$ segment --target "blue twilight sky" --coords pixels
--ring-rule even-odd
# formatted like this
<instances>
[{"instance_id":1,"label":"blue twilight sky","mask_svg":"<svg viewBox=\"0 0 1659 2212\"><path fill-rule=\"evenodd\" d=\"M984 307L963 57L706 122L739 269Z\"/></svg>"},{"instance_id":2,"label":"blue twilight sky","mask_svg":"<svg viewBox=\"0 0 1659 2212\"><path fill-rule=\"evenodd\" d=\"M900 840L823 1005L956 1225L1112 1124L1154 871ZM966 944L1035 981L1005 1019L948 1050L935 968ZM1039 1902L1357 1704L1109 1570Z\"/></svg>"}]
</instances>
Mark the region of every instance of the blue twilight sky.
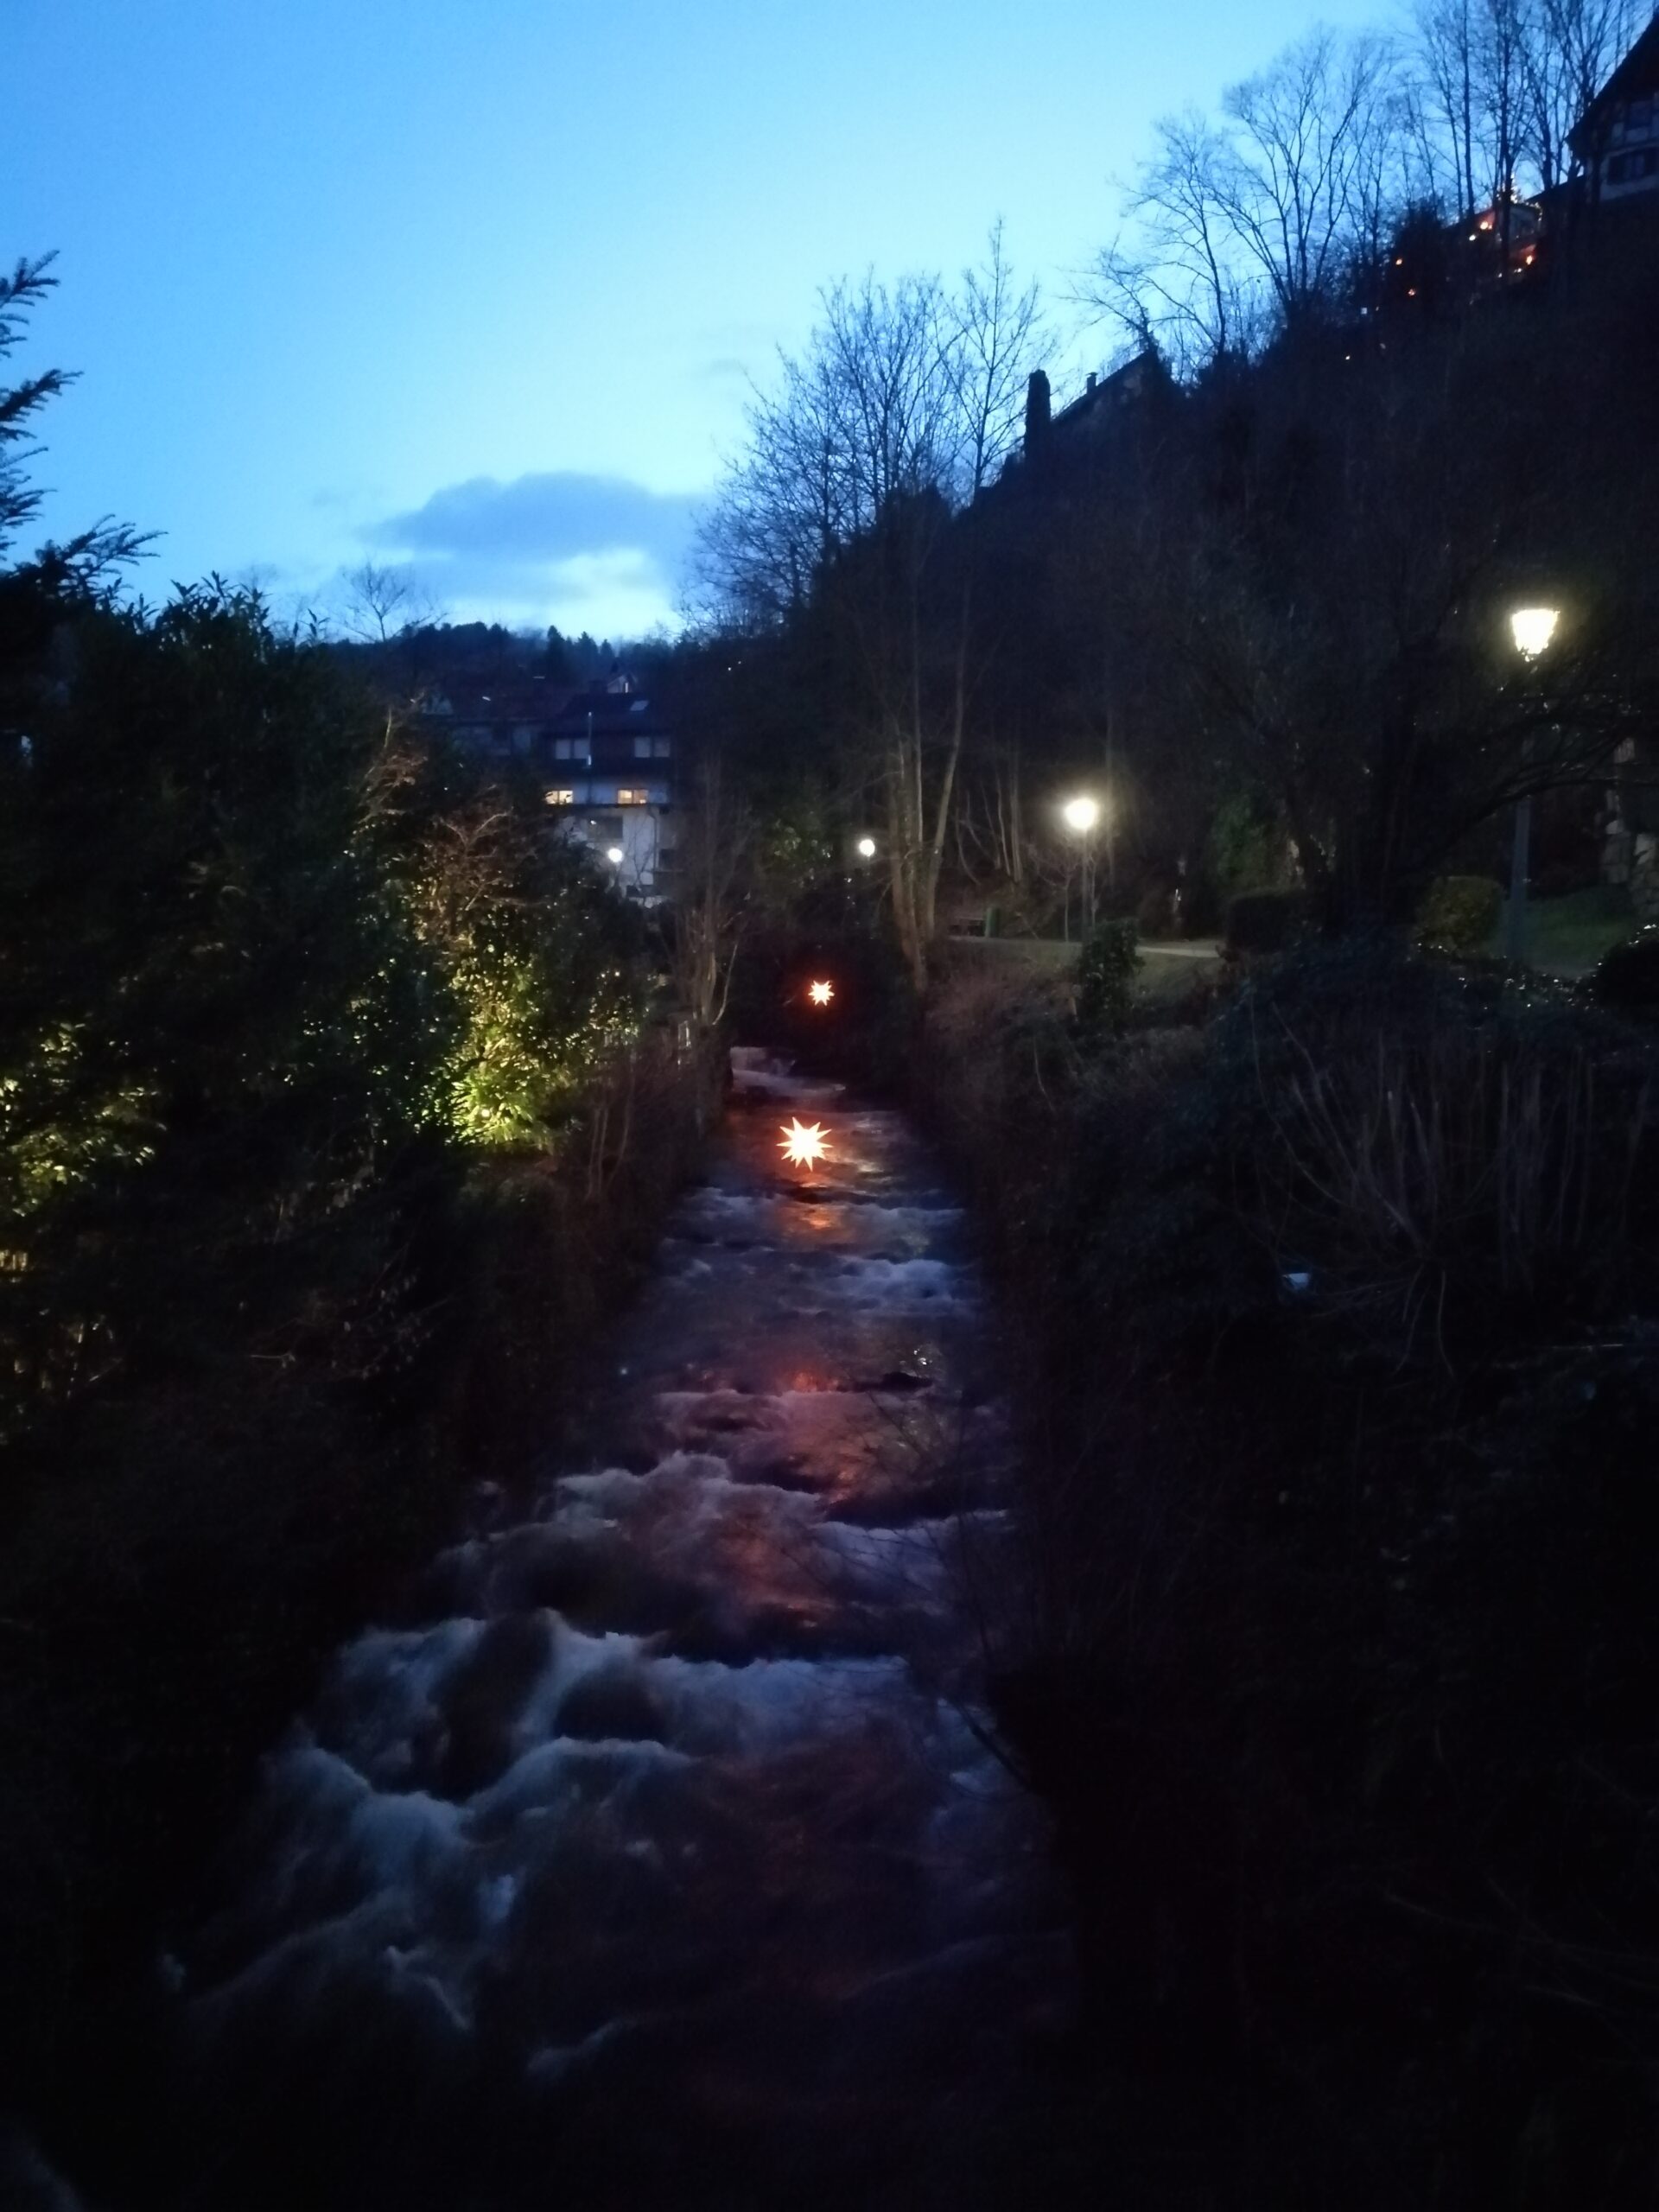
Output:
<instances>
[{"instance_id":1,"label":"blue twilight sky","mask_svg":"<svg viewBox=\"0 0 1659 2212\"><path fill-rule=\"evenodd\" d=\"M47 526L59 533L105 512L164 533L143 588L208 572L260 575L279 606L320 595L354 562L411 563L449 614L628 635L672 618L689 514L741 437L746 387L810 331L818 286L842 273L961 268L1001 215L1009 251L1065 318L1071 276L1114 231L1117 194L1163 111L1216 98L1318 18L1344 26L1378 19L1377 0L1052 0L1039 9L986 0L0 0L0 62L8 86L0 161L0 258L58 249L60 289L38 321L25 365L77 367L81 379L46 419ZM1057 386L1110 350L1105 333L1075 334Z\"/></svg>"}]
</instances>

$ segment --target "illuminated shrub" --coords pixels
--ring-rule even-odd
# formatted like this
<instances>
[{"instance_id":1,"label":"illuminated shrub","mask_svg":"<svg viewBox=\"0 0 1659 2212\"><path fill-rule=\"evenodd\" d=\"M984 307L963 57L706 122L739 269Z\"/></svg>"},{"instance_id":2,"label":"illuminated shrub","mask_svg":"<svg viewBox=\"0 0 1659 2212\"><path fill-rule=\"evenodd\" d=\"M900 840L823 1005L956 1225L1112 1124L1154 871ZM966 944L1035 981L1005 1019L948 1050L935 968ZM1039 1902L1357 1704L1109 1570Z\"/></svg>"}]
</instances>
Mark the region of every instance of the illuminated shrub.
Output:
<instances>
[{"instance_id":1,"label":"illuminated shrub","mask_svg":"<svg viewBox=\"0 0 1659 2212\"><path fill-rule=\"evenodd\" d=\"M1482 950L1497 930L1502 912L1503 889L1495 880L1481 876L1457 875L1439 878L1431 885L1417 917L1416 932L1419 944L1426 949L1460 957L1473 956Z\"/></svg>"}]
</instances>

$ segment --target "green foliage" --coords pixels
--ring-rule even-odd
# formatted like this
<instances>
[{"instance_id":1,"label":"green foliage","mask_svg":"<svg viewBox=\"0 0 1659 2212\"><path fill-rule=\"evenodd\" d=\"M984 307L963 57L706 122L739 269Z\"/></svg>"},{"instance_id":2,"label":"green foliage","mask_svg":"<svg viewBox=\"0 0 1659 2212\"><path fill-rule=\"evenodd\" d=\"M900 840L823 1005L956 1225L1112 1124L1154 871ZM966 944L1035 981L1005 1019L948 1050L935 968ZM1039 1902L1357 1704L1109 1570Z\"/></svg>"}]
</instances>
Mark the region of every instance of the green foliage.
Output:
<instances>
[{"instance_id":1,"label":"green foliage","mask_svg":"<svg viewBox=\"0 0 1659 2212\"><path fill-rule=\"evenodd\" d=\"M1220 801L1211 819L1205 851L1205 874L1224 900L1256 890L1278 888L1283 884L1287 871L1287 846L1282 832L1251 795L1235 794Z\"/></svg>"},{"instance_id":2,"label":"green foliage","mask_svg":"<svg viewBox=\"0 0 1659 2212\"><path fill-rule=\"evenodd\" d=\"M1440 877L1432 883L1417 914L1416 939L1423 948L1459 957L1474 956L1484 949L1497 928L1503 910L1503 887L1493 879L1478 876L1454 875Z\"/></svg>"},{"instance_id":3,"label":"green foliage","mask_svg":"<svg viewBox=\"0 0 1659 2212\"><path fill-rule=\"evenodd\" d=\"M1122 1027L1133 1004L1135 977L1141 962L1137 945L1137 924L1133 918L1109 918L1096 923L1082 946L1077 964L1077 1019L1084 1032L1093 1034Z\"/></svg>"},{"instance_id":4,"label":"green foliage","mask_svg":"<svg viewBox=\"0 0 1659 2212\"><path fill-rule=\"evenodd\" d=\"M1649 924L1626 943L1612 947L1603 956L1595 970L1592 986L1594 998L1602 1005L1628 1012L1647 1014L1659 1013L1659 924Z\"/></svg>"},{"instance_id":5,"label":"green foliage","mask_svg":"<svg viewBox=\"0 0 1659 2212\"><path fill-rule=\"evenodd\" d=\"M1242 893L1232 899L1228 908L1225 941L1230 952L1241 955L1268 957L1283 952L1305 932L1309 924L1309 904L1305 893L1294 890L1266 890Z\"/></svg>"},{"instance_id":6,"label":"green foliage","mask_svg":"<svg viewBox=\"0 0 1659 2212\"><path fill-rule=\"evenodd\" d=\"M635 925L620 902L542 831L529 803L487 787L474 769L400 741L336 675L327 655L273 632L256 595L213 586L184 592L159 614L81 607L73 617L73 679L35 699L29 744L0 753L0 1340L6 1347L0 1433L120 1373L313 1340L327 1309L340 1320L333 1363L364 1374L413 1356L412 1281L397 1261L403 1163L435 1148L458 1177L467 1148L547 1146L607 1048L638 1020Z\"/></svg>"}]
</instances>

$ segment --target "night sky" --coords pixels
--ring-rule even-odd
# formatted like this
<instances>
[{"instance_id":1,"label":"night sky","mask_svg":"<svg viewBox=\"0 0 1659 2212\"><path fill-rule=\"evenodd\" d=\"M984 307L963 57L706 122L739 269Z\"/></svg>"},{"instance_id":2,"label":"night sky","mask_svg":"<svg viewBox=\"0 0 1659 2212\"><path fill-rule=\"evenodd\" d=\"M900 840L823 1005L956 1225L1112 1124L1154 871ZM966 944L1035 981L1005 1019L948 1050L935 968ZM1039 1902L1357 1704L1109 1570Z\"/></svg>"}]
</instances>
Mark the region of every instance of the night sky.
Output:
<instances>
[{"instance_id":1,"label":"night sky","mask_svg":"<svg viewBox=\"0 0 1659 2212\"><path fill-rule=\"evenodd\" d=\"M741 434L747 383L807 334L819 285L843 273L962 267L1001 215L1016 264L1041 280L1066 339L1050 362L1059 391L1114 345L1066 303L1074 275L1116 228L1118 196L1160 112L1216 98L1309 25L1309 0L1165 0L1154 8L1065 0L1036 11L986 1L843 0L819 8L789 0L0 0L8 93L0 164L0 256L59 251L60 285L24 360L84 372L46 423L47 527L61 532L105 512L166 533L142 580L148 596L211 569L264 581L279 608L326 594L342 568L366 558L414 565L448 613L620 635L673 620L689 518ZM1377 0L1325 0L1324 21L1375 22Z\"/></svg>"}]
</instances>

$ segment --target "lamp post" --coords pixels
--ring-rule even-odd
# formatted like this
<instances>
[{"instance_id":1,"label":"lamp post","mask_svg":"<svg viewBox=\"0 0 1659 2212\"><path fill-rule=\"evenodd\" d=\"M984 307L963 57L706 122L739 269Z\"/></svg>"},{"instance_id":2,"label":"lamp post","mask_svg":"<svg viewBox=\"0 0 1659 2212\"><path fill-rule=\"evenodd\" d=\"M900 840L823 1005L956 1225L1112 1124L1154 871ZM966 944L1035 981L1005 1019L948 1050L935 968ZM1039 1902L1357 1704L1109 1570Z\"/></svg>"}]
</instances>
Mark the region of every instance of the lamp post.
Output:
<instances>
[{"instance_id":1,"label":"lamp post","mask_svg":"<svg viewBox=\"0 0 1659 2212\"><path fill-rule=\"evenodd\" d=\"M1531 792L1526 790L1516 800L1514 817L1510 876L1505 930L1505 957L1518 965L1525 961L1527 944L1527 903L1532 803ZM1551 645L1560 612L1551 606L1530 606L1515 609L1509 619L1515 648L1530 669ZM1527 765L1523 740L1522 766Z\"/></svg>"},{"instance_id":2,"label":"lamp post","mask_svg":"<svg viewBox=\"0 0 1659 2212\"><path fill-rule=\"evenodd\" d=\"M856 842L855 850L860 858L868 862L874 858L877 851L876 842L874 837L867 834L859 837Z\"/></svg>"},{"instance_id":3,"label":"lamp post","mask_svg":"<svg viewBox=\"0 0 1659 2212\"><path fill-rule=\"evenodd\" d=\"M1092 928L1095 917L1094 874L1093 871L1094 835L1101 817L1101 806L1095 798L1082 793L1066 801L1062 807L1062 817L1066 826L1081 840L1083 860L1083 880L1084 934Z\"/></svg>"}]
</instances>

